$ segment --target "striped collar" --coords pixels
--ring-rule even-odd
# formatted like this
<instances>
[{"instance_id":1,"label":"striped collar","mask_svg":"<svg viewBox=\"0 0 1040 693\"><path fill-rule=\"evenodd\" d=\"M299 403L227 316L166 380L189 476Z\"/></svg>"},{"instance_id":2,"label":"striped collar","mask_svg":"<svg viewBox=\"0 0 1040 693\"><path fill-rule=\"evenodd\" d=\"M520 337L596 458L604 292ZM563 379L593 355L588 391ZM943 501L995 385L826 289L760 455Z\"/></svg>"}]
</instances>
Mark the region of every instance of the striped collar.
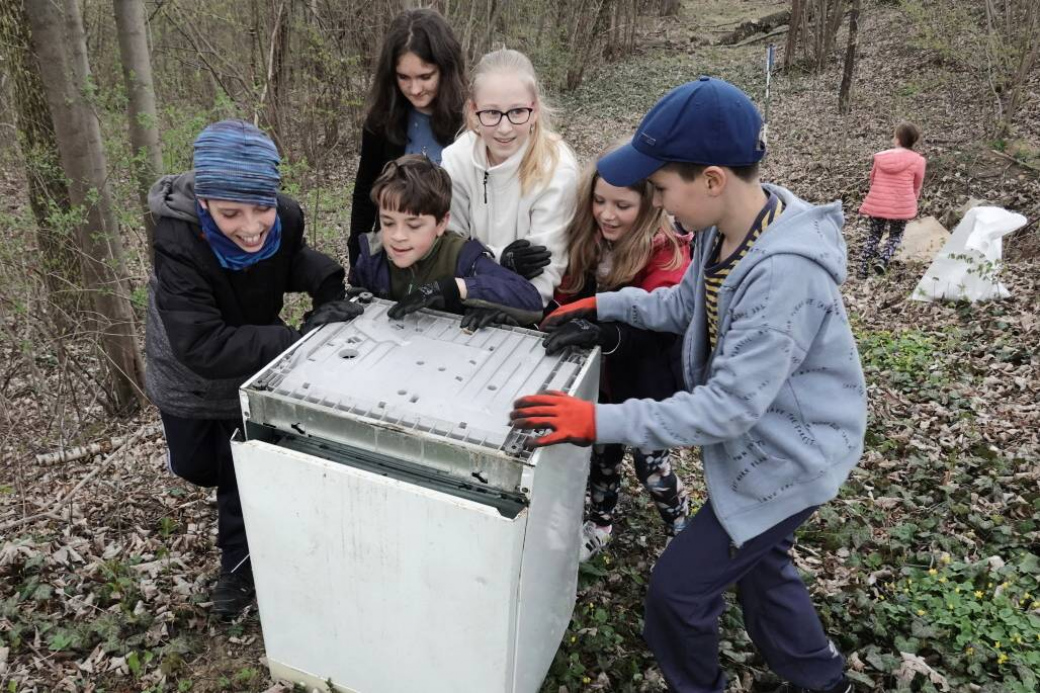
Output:
<instances>
[{"instance_id":1,"label":"striped collar","mask_svg":"<svg viewBox=\"0 0 1040 693\"><path fill-rule=\"evenodd\" d=\"M716 233L710 257L710 263L706 268L706 272L711 272L718 269L732 266L743 257L754 242L761 234L780 214L783 206L778 196L774 193L764 190L767 194L767 201L755 219L748 232L737 248L726 259L719 259L723 238L722 233Z\"/></svg>"}]
</instances>

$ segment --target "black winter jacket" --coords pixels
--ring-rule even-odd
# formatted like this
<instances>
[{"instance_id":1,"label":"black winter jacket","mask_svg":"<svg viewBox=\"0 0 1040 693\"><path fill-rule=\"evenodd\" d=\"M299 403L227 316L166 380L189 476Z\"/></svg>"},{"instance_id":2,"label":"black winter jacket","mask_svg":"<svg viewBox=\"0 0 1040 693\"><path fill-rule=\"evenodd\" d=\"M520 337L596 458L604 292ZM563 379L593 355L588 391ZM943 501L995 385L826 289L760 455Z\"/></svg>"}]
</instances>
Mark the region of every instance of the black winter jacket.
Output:
<instances>
[{"instance_id":1,"label":"black winter jacket","mask_svg":"<svg viewBox=\"0 0 1040 693\"><path fill-rule=\"evenodd\" d=\"M350 234L347 242L350 267L353 268L357 261L359 253L359 240L361 236L374 230L378 217L378 210L370 196L373 185L387 163L404 155L405 144L396 144L387 139L384 133L376 133L365 127L362 131L360 158L352 199Z\"/></svg>"},{"instance_id":2,"label":"black winter jacket","mask_svg":"<svg viewBox=\"0 0 1040 693\"><path fill-rule=\"evenodd\" d=\"M683 378L681 368L681 339L675 334L644 330L621 322L602 322L600 326L610 334L616 330L620 340L616 349L608 354L604 352L600 386L599 403L621 403L632 398L660 400L667 399L683 388ZM586 281L583 290L572 297L571 301L595 296L596 284L594 275L590 275Z\"/></svg>"},{"instance_id":3,"label":"black winter jacket","mask_svg":"<svg viewBox=\"0 0 1040 693\"><path fill-rule=\"evenodd\" d=\"M279 195L278 212L282 225L281 245L274 255L243 270L233 271L222 268L197 224L192 174L164 177L153 188L149 196L150 207L158 220L155 235L155 268L149 283L149 302L146 335L146 392L161 411L186 418L228 418L238 416L238 386L301 337L298 331L284 323L279 317L286 292L307 292L312 298L314 307L345 296L343 268L333 260L305 245L303 212L295 200Z\"/></svg>"}]
</instances>

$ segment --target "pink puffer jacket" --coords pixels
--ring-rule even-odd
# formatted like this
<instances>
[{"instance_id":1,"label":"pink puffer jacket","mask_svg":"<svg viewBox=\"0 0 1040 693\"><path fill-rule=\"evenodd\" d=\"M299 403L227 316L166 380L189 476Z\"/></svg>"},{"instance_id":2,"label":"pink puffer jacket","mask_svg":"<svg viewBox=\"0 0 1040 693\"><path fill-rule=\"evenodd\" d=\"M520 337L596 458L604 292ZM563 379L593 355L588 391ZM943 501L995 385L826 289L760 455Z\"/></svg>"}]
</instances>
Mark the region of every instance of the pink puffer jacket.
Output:
<instances>
[{"instance_id":1,"label":"pink puffer jacket","mask_svg":"<svg viewBox=\"0 0 1040 693\"><path fill-rule=\"evenodd\" d=\"M911 150L902 147L875 153L870 177L870 189L859 210L861 214L885 219L906 220L915 218L918 212L917 203L920 196L926 167L926 158Z\"/></svg>"}]
</instances>

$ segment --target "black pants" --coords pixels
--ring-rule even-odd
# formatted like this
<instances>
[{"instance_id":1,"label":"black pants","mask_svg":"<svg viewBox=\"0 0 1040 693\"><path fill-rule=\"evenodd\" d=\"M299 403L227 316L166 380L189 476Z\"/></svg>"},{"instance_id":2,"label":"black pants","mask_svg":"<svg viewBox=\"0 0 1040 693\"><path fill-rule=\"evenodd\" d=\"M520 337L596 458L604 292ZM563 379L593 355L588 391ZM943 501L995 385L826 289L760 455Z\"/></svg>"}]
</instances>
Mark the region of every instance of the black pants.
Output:
<instances>
[{"instance_id":1,"label":"black pants","mask_svg":"<svg viewBox=\"0 0 1040 693\"><path fill-rule=\"evenodd\" d=\"M217 488L218 522L218 546L221 550L222 571L234 571L246 565L249 554L242 511L230 446L230 439L235 430L241 427L241 419L186 419L161 412L162 423L168 447L170 468L178 476L196 485Z\"/></svg>"},{"instance_id":2,"label":"black pants","mask_svg":"<svg viewBox=\"0 0 1040 693\"><path fill-rule=\"evenodd\" d=\"M885 270L901 241L908 220L892 220L869 216L870 230L862 253L859 277L866 277L871 266L877 267L881 271ZM888 237L884 246L880 247L882 236L888 226Z\"/></svg>"}]
</instances>

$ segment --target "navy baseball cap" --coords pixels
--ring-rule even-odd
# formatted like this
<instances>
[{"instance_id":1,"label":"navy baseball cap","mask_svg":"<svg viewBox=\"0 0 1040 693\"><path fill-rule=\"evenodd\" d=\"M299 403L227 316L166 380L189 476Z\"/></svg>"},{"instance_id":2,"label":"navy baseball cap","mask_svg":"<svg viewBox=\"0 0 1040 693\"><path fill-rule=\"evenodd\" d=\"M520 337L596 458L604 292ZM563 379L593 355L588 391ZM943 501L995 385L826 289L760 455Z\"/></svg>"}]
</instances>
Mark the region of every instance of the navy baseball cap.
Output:
<instances>
[{"instance_id":1,"label":"navy baseball cap","mask_svg":"<svg viewBox=\"0 0 1040 693\"><path fill-rule=\"evenodd\" d=\"M696 80L677 87L661 98L642 120L631 142L603 157L596 164L601 177L612 185L622 187L635 184L668 163L675 162L733 167L748 166L761 161L766 150L762 135L762 119L756 107L743 91L721 79L703 76Z\"/></svg>"}]
</instances>

